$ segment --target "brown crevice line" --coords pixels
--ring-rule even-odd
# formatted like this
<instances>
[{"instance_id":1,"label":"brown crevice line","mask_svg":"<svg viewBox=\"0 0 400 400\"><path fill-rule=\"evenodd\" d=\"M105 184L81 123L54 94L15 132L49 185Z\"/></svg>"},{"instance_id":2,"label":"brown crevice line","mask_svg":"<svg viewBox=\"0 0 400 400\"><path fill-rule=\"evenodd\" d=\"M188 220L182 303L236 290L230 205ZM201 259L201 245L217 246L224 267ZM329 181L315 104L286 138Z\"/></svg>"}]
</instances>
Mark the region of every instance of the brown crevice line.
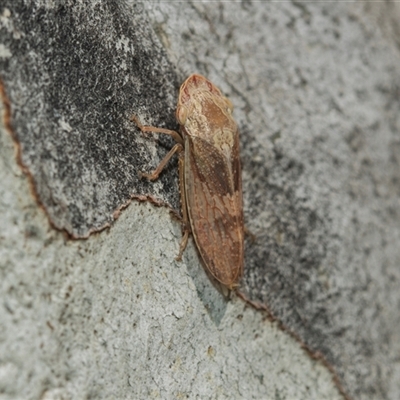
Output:
<instances>
[{"instance_id":1,"label":"brown crevice line","mask_svg":"<svg viewBox=\"0 0 400 400\"><path fill-rule=\"evenodd\" d=\"M17 163L27 178L29 183L30 192L40 208L42 209L48 220L51 227L56 230L61 232L65 235L67 239L81 239L76 237L69 232L64 228L57 226L55 222L51 218L44 204L40 198L40 196L37 190L34 178L28 167L24 163L22 160L22 150L21 145L15 132L12 126L11 119L11 103L7 95L4 83L0 77L0 95L4 108L3 119L5 128L8 132L13 140L16 151L16 159Z\"/></svg>"},{"instance_id":2,"label":"brown crevice line","mask_svg":"<svg viewBox=\"0 0 400 400\"><path fill-rule=\"evenodd\" d=\"M3 81L0 77L0 96L4 107L3 120L6 129L12 138L16 149L16 156L17 162L23 172L27 176L31 193L39 206L43 211L47 218L51 227L65 235L67 239L74 240L86 240L90 236L111 228L112 224L130 204L134 200L141 202L149 202L158 207L167 207L174 218L181 221L180 215L166 203L159 200L150 195L138 195L134 194L124 203L115 209L112 215L113 222L104 224L102 227L90 229L85 236L77 236L58 226L52 220L37 191L34 179L29 169L22 161L22 149L11 123L11 105L6 92ZM238 297L247 304L256 310L265 312L268 319L272 322L277 322L279 328L288 333L294 338L313 360L320 361L331 373L335 384L342 396L347 400L351 400L351 398L345 391L336 372L333 367L327 360L321 352L313 350L304 343L298 334L291 330L278 319L267 306L262 303L251 301L243 292L235 291Z\"/></svg>"},{"instance_id":3,"label":"brown crevice line","mask_svg":"<svg viewBox=\"0 0 400 400\"><path fill-rule=\"evenodd\" d=\"M133 200L141 202L147 201L158 207L165 207L169 208L171 213L178 219L180 219L179 214L166 203L161 201L150 195L140 195L132 194L128 201L116 208L112 214L113 221L106 223L102 226L97 228L91 228L86 235L80 236L74 235L65 228L58 226L51 218L46 207L42 201L36 187L36 184L33 176L29 169L22 160L22 148L18 138L12 126L11 119L11 103L7 95L4 83L0 76L0 96L4 107L3 118L4 125L6 130L10 135L14 143L16 150L16 161L19 166L28 179L30 191L37 204L43 211L47 218L51 227L52 228L62 233L69 240L85 240L89 238L89 236L100 233L106 229L110 229L114 221L118 219L123 210L126 209Z\"/></svg>"},{"instance_id":4,"label":"brown crevice line","mask_svg":"<svg viewBox=\"0 0 400 400\"><path fill-rule=\"evenodd\" d=\"M127 201L116 208L112 215L113 217L113 221L117 220L122 212L128 207L133 200L140 202L148 202L155 206L168 208L172 216L179 221L181 220L179 213L168 204L158 199L151 195L145 194L147 195L142 195L132 194L130 198ZM109 227L113 224L108 223Z\"/></svg>"},{"instance_id":5,"label":"brown crevice line","mask_svg":"<svg viewBox=\"0 0 400 400\"><path fill-rule=\"evenodd\" d=\"M56 228L57 229L64 232L68 235L68 239L73 240L86 240L92 235L98 234L105 230L110 229L115 221L119 218L122 213L134 200L141 203L144 202L148 202L155 206L169 208L170 212L176 219L180 219L179 215L171 206L164 202L152 196L147 194L143 195L132 194L128 200L124 203L117 207L112 213L112 221L104 224L104 225L98 228L93 228L89 229L87 234L83 236L77 236L70 233L64 228L60 229ZM49 220L51 218L48 216Z\"/></svg>"},{"instance_id":6,"label":"brown crevice line","mask_svg":"<svg viewBox=\"0 0 400 400\"><path fill-rule=\"evenodd\" d=\"M292 337L299 343L301 348L309 355L312 360L319 361L326 368L328 369L332 376L333 381L338 390L345 400L353 400L350 396L345 390L343 386L337 373L334 368L320 351L316 351L309 347L301 338L297 333L293 331L288 327L277 317L273 313L266 304L259 302L250 300L243 292L238 290L234 292L238 297L248 305L257 311L261 311L267 314L267 319L271 322L276 322L279 328L283 331L288 333Z\"/></svg>"}]
</instances>

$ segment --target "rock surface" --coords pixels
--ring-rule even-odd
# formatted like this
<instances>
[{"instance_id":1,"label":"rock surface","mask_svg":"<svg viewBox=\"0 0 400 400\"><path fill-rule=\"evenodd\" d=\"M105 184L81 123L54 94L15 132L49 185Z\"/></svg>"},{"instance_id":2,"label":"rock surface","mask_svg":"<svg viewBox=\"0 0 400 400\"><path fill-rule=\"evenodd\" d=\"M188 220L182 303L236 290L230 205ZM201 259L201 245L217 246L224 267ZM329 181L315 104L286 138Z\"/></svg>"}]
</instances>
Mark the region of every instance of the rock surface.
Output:
<instances>
[{"instance_id":1,"label":"rock surface","mask_svg":"<svg viewBox=\"0 0 400 400\"><path fill-rule=\"evenodd\" d=\"M400 319L399 310L400 250L400 71L398 5L289 3L159 2L28 2L4 0L0 10L0 76L3 87L3 124L0 177L3 230L0 244L2 307L0 350L0 393L11 398L53 398L158 396L163 398L196 395L211 398L339 398L339 389L352 398L398 399L400 392ZM301 344L264 319L265 314L246 308L238 298L227 303L207 280L192 244L182 264L174 262L181 230L167 210L130 200L147 198L175 209L180 208L175 160L155 184L138 180L137 170L152 170L173 142L168 138L143 137L128 118L135 112L144 122L175 129L174 110L179 83L193 71L207 75L233 102L241 134L246 224L258 239L247 245L243 290L251 300L260 302L314 354L321 354L337 374L341 383L335 388L330 371L299 348Z\"/></svg>"}]
</instances>

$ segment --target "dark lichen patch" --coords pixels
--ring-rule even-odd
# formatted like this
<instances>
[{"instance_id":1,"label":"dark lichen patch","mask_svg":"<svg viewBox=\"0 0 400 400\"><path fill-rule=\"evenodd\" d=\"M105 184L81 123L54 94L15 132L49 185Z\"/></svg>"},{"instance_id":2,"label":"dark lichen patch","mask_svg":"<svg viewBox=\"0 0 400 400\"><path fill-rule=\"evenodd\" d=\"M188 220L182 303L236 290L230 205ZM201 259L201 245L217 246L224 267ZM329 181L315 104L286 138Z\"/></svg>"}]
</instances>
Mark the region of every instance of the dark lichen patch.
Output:
<instances>
[{"instance_id":1,"label":"dark lichen patch","mask_svg":"<svg viewBox=\"0 0 400 400\"><path fill-rule=\"evenodd\" d=\"M147 149L154 145L150 140L146 141L129 120L130 115L134 112L155 123L175 128L174 116L175 98L179 83L161 47L146 21L146 16L141 5L128 7L121 3L107 1L82 9L73 2L46 6L35 4L24 5L20 2L6 1L8 19L14 30L2 29L2 41L13 56L0 60L0 70L10 107L10 118L13 136L19 147L21 164L31 177L37 199L44 208L53 226L66 231L73 237L85 237L91 232L101 229L112 221L114 210L134 196L146 195L151 192L151 185L138 179L137 171L152 168L143 164L153 163ZM169 167L161 177L160 184L163 188L159 201L179 209L176 170ZM161 138L160 155L169 144L168 139Z\"/></svg>"}]
</instances>

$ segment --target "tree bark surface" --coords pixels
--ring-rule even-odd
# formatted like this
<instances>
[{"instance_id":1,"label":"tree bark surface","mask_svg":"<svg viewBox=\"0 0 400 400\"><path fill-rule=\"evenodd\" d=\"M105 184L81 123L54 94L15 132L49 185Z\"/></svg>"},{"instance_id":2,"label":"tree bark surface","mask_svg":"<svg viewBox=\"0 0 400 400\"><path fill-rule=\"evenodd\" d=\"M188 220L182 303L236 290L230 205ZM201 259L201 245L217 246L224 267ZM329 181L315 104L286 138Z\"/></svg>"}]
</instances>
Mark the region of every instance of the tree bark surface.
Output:
<instances>
[{"instance_id":1,"label":"tree bark surface","mask_svg":"<svg viewBox=\"0 0 400 400\"><path fill-rule=\"evenodd\" d=\"M317 398L398 399L400 394L400 248L400 10L399 4L270 2L227 2L41 1L3 0L0 4L0 66L2 119L0 173L0 213L3 222L0 237L0 395L6 398L196 398ZM134 113L145 123L176 130L174 115L179 85L193 71L205 75L231 99L240 130L246 224L257 240L246 242L245 273L240 290L260 308L257 312L234 295L228 302L208 281L191 241L181 263L174 261L180 241L180 224L170 217L169 210L180 211L176 158L153 184L139 179L138 171L151 171L173 144L169 137L143 136L129 118Z\"/></svg>"}]
</instances>

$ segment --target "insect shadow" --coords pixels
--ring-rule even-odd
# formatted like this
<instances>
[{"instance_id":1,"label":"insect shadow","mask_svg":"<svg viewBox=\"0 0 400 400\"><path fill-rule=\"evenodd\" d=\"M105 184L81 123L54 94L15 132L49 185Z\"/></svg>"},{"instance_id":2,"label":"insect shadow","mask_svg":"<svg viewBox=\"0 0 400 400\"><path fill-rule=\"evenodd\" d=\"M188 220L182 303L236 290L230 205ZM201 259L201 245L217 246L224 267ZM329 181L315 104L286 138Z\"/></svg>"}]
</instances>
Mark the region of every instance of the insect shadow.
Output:
<instances>
[{"instance_id":1,"label":"insect shadow","mask_svg":"<svg viewBox=\"0 0 400 400\"><path fill-rule=\"evenodd\" d=\"M189 244L185 252L184 257L187 267L188 273L194 284L198 295L200 299L207 311L212 321L218 326L219 326L225 315L229 299L229 295L227 296L215 280L211 280L209 276L204 268L199 267L199 256L193 243L189 240Z\"/></svg>"}]
</instances>

